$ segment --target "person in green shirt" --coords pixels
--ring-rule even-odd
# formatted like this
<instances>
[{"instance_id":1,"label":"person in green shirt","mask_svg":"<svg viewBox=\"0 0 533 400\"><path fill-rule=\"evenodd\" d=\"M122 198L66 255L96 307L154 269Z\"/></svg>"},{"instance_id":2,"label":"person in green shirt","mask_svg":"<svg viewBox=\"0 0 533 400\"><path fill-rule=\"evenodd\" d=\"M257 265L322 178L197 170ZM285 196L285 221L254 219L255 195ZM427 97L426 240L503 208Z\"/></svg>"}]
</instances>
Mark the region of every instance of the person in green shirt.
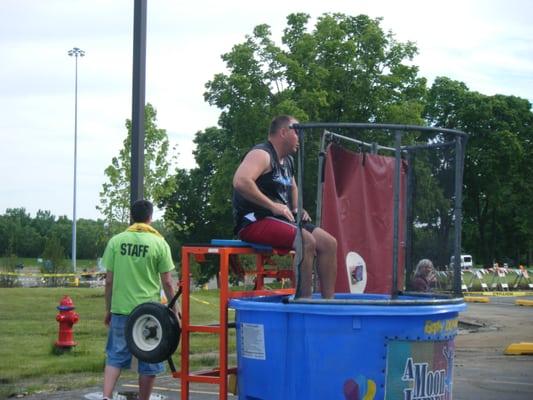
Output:
<instances>
[{"instance_id":1,"label":"person in green shirt","mask_svg":"<svg viewBox=\"0 0 533 400\"><path fill-rule=\"evenodd\" d=\"M106 269L105 296L106 312L104 322L109 328L108 339L106 347L106 361L103 392L104 400L113 398L113 391L122 369L130 368L132 356L127 346L125 336L125 327L128 316L137 305L148 302L159 302L162 288L168 300L174 297L174 285L171 273L174 267L169 246L163 237L151 226L153 210L153 205L148 200L138 200L131 206L131 217L134 223L125 231L112 237L106 247L103 257L103 264ZM146 400L150 398L156 375L164 370L163 363L148 363L138 360L139 384L139 400Z\"/></svg>"}]
</instances>

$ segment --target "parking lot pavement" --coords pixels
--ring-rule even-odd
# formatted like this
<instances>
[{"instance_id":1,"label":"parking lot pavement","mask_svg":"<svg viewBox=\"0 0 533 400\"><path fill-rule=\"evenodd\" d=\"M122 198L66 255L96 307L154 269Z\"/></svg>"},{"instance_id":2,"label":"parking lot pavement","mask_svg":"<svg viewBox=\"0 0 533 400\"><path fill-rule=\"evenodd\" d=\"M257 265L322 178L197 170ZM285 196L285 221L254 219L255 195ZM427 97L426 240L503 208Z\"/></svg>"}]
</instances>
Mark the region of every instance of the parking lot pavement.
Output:
<instances>
[{"instance_id":1,"label":"parking lot pavement","mask_svg":"<svg viewBox=\"0 0 533 400\"><path fill-rule=\"evenodd\" d=\"M73 391L60 391L52 393L42 393L24 397L24 400L101 400L102 386L99 387L91 387ZM175 400L180 399L180 381L169 376L162 376L157 379L151 400ZM219 398L217 386L205 384L191 384L189 400L214 400ZM121 382L117 389L117 393L114 400L132 400L136 399L135 394L138 390L137 382L133 381ZM228 400L237 399L237 397L229 393Z\"/></svg>"},{"instance_id":2,"label":"parking lot pavement","mask_svg":"<svg viewBox=\"0 0 533 400\"><path fill-rule=\"evenodd\" d=\"M533 307L523 307L515 304L516 297L490 297L489 303L469 303L466 311L460 314L460 332L455 341L456 345L453 398L457 400L533 400L533 355L513 356L504 355L505 348L512 343L529 342L533 343ZM180 381L169 376L162 376L156 382L153 400L176 400L180 398ZM100 387L94 387L70 392L59 392L48 394L38 394L26 397L27 400L70 400L84 399L91 400L91 395L102 391ZM213 400L218 398L218 386L205 384L191 384L189 400ZM136 381L124 382L117 388L119 392L128 393L136 392L137 386ZM228 399L237 399L237 396L229 395ZM527 296L520 299L533 299L533 296Z\"/></svg>"},{"instance_id":3,"label":"parking lot pavement","mask_svg":"<svg viewBox=\"0 0 533 400\"><path fill-rule=\"evenodd\" d=\"M533 355L508 356L504 354L505 347L513 343L528 342L533 343L533 307L523 307L515 304L516 297L498 297L490 297L490 303L469 303L466 311L461 314L459 319L472 325L462 324L463 329L456 339L456 348L454 378L454 399L461 400L481 399L488 400L533 400ZM532 299L533 297L519 297L525 299Z\"/></svg>"}]
</instances>

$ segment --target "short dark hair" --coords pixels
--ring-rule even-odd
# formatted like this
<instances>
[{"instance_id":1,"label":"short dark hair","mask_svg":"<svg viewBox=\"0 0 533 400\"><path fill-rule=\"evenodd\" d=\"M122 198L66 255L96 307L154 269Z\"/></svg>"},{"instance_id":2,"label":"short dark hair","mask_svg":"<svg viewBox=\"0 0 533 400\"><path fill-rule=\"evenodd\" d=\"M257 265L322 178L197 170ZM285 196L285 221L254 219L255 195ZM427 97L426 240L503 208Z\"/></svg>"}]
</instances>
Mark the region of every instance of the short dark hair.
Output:
<instances>
[{"instance_id":1,"label":"short dark hair","mask_svg":"<svg viewBox=\"0 0 533 400\"><path fill-rule=\"evenodd\" d=\"M278 132L280 129L285 128L291 125L291 124L295 118L289 115L281 115L272 119L269 131L269 134L272 135Z\"/></svg>"},{"instance_id":2,"label":"short dark hair","mask_svg":"<svg viewBox=\"0 0 533 400\"><path fill-rule=\"evenodd\" d=\"M150 201L146 200L137 200L131 207L131 217L133 222L140 223L144 223L148 221L152 217L153 211L153 205Z\"/></svg>"}]
</instances>

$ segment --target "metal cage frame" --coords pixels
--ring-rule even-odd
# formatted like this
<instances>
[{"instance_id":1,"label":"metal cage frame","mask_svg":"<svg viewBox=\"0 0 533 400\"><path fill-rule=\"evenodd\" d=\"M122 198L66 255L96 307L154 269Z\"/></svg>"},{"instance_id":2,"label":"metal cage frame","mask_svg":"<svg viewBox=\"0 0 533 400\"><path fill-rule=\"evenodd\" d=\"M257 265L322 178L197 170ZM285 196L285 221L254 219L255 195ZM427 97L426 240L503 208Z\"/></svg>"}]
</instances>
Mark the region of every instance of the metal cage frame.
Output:
<instances>
[{"instance_id":1,"label":"metal cage frame","mask_svg":"<svg viewBox=\"0 0 533 400\"><path fill-rule=\"evenodd\" d=\"M459 259L461 252L462 204L462 193L465 151L468 135L464 132L452 129L411 125L368 123L298 123L292 125L298 134L300 146L297 161L297 183L299 187L303 188L305 150L305 131L316 129L323 129L318 162L317 209L316 221L319 226L321 221L322 191L325 151L326 141L330 138L345 140L370 148L371 152L376 153L380 150L394 151L395 156L395 166L393 188L393 240L392 291L391 296L393 300L400 294L397 290L398 278L400 195L400 170L402 153L409 155L415 150L455 146L454 204L454 235L453 252L455 259ZM334 129L348 129L356 131L372 131L379 130L394 136L394 147L382 146L376 143L370 143L334 133ZM452 139L444 142L402 146L402 137L404 133L416 131L450 135ZM453 287L453 297L462 297L460 266L456 262L453 267L454 274ZM297 235L296 258L296 278L299 283L299 270L303 256L302 234L300 228ZM301 227L303 204L303 196L298 196L298 203L297 224ZM407 208L412 207L409 183L410 179L408 171ZM412 239L409 230L405 229L407 244ZM296 298L298 298L299 286L297 282ZM406 262L409 261L410 254L406 255Z\"/></svg>"}]
</instances>

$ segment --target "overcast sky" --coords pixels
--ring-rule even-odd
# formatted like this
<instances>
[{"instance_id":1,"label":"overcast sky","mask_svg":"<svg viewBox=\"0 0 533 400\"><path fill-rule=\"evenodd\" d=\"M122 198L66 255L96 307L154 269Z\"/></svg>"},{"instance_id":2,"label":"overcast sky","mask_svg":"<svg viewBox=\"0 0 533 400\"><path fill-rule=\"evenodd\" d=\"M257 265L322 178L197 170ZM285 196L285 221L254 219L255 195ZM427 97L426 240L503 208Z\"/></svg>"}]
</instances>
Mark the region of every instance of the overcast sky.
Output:
<instances>
[{"instance_id":1,"label":"overcast sky","mask_svg":"<svg viewBox=\"0 0 533 400\"><path fill-rule=\"evenodd\" d=\"M79 47L87 53L78 63L78 138L77 217L94 219L101 216L95 208L99 201L99 193L105 180L104 170L118 153L126 134L125 120L131 116L133 0L0 0L0 177L0 215L8 208L24 207L33 217L39 208L72 218L73 199L74 101L75 59L66 55L70 48ZM158 126L167 130L171 144L177 144L180 167L190 168L194 166L192 138L197 131L216 125L219 111L203 101L204 84L216 74L225 70L220 56L251 33L254 26L267 22L277 38L286 26L286 16L292 12L306 12L315 18L325 12L340 12L351 15L366 14L372 17L383 17L382 27L395 33L398 40L416 42L420 51L414 62L430 84L436 76L445 76L464 82L470 89L489 95L497 94L514 95L533 100L533 3L529 0L453 0L441 1L331 0L325 1L291 0L260 2L245 0L200 0L190 1L150 0L148 6L146 100L154 105L158 113Z\"/></svg>"}]
</instances>

